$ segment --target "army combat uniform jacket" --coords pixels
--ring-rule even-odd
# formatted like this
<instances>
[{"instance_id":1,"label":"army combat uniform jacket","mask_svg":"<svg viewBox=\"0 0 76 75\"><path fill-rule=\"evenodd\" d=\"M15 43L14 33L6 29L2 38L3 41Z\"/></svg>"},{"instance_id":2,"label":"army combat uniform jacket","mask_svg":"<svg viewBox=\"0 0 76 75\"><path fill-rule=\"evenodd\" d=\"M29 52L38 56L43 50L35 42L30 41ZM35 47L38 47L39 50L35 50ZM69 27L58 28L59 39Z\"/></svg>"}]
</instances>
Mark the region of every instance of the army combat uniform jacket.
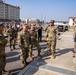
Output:
<instances>
[{"instance_id":1,"label":"army combat uniform jacket","mask_svg":"<svg viewBox=\"0 0 76 75\"><path fill-rule=\"evenodd\" d=\"M29 47L29 43L30 39L29 41L30 36L28 31L24 32L23 30L19 32L18 35L18 44L21 49L21 54L20 58L22 62L26 62L27 57L28 58Z\"/></svg>"},{"instance_id":2,"label":"army combat uniform jacket","mask_svg":"<svg viewBox=\"0 0 76 75\"><path fill-rule=\"evenodd\" d=\"M5 45L7 44L7 40L5 39L3 34L1 32L0 35L0 72L4 69L6 64L5 51Z\"/></svg>"},{"instance_id":3,"label":"army combat uniform jacket","mask_svg":"<svg viewBox=\"0 0 76 75\"><path fill-rule=\"evenodd\" d=\"M60 34L59 33L58 29L54 26L49 26L47 29L45 38L46 37L48 37L47 45L48 43L47 47L48 51L52 50L53 53L55 53L56 41L56 34Z\"/></svg>"}]
</instances>

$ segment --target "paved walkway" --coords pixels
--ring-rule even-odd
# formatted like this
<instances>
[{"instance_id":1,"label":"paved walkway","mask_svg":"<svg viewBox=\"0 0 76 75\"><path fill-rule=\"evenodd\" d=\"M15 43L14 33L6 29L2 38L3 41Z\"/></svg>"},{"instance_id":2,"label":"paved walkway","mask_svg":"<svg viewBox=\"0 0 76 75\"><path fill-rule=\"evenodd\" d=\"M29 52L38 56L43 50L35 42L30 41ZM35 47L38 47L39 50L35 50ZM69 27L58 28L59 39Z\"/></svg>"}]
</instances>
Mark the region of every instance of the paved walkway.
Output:
<instances>
[{"instance_id":1,"label":"paved walkway","mask_svg":"<svg viewBox=\"0 0 76 75\"><path fill-rule=\"evenodd\" d=\"M68 31L64 33L59 37L59 40L57 40L56 53L56 58L54 59L51 58L51 54L50 56L46 56L47 52L46 48L44 51L42 51L42 53L44 56L44 57L36 59L36 60L31 63L18 74L16 75L76 75L76 70L75 72L76 68L75 69L76 65L75 63L74 65L73 58L73 51L72 53L74 43L73 42L73 31ZM45 48L46 44L46 42L43 46L45 49L46 47Z\"/></svg>"}]
</instances>

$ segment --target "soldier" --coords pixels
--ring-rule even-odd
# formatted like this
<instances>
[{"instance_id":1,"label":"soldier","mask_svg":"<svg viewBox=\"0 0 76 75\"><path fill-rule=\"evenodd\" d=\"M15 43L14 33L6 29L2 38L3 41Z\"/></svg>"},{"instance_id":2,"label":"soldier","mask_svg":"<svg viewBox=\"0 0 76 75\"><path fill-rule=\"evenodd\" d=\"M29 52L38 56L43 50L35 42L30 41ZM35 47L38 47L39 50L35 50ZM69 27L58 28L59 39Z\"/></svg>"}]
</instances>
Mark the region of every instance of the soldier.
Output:
<instances>
[{"instance_id":1,"label":"soldier","mask_svg":"<svg viewBox=\"0 0 76 75\"><path fill-rule=\"evenodd\" d=\"M14 41L15 33L14 35L15 32L13 28L12 29L12 25L9 24L9 28L7 30L8 41L10 46L10 51L12 51L12 46L13 44L13 49L15 49L15 39Z\"/></svg>"},{"instance_id":2,"label":"soldier","mask_svg":"<svg viewBox=\"0 0 76 75\"><path fill-rule=\"evenodd\" d=\"M18 44L21 49L21 57L20 55L21 62L23 67L25 67L27 63L26 59L30 56L28 56L29 48L29 43L30 39L29 41L30 36L28 30L27 29L27 25L24 25L22 26L23 30L18 33Z\"/></svg>"},{"instance_id":3,"label":"soldier","mask_svg":"<svg viewBox=\"0 0 76 75\"><path fill-rule=\"evenodd\" d=\"M39 26L38 31L38 41L42 42L40 41L42 41L42 28L43 27Z\"/></svg>"},{"instance_id":4,"label":"soldier","mask_svg":"<svg viewBox=\"0 0 76 75\"><path fill-rule=\"evenodd\" d=\"M73 62L76 63L76 24L74 27L74 35L73 33L74 41L74 45L73 56Z\"/></svg>"},{"instance_id":5,"label":"soldier","mask_svg":"<svg viewBox=\"0 0 76 75\"><path fill-rule=\"evenodd\" d=\"M14 32L15 36L15 43L17 39L18 27L17 28L16 23L14 23L14 26L12 28L14 29L15 33Z\"/></svg>"},{"instance_id":6,"label":"soldier","mask_svg":"<svg viewBox=\"0 0 76 75\"><path fill-rule=\"evenodd\" d=\"M74 41L74 51L72 52L76 53L76 26L74 26L74 35L73 33Z\"/></svg>"},{"instance_id":7,"label":"soldier","mask_svg":"<svg viewBox=\"0 0 76 75\"><path fill-rule=\"evenodd\" d=\"M0 25L0 75L2 75L2 73L7 73L8 75L9 72L5 70L6 61L5 54L5 47L7 43L7 41L4 37L3 33L2 32L4 29L4 27L2 23Z\"/></svg>"},{"instance_id":8,"label":"soldier","mask_svg":"<svg viewBox=\"0 0 76 75\"><path fill-rule=\"evenodd\" d=\"M16 45L18 32L18 28L15 22L14 21L14 26L12 27L14 30L14 46ZM15 47L13 48L16 49Z\"/></svg>"},{"instance_id":9,"label":"soldier","mask_svg":"<svg viewBox=\"0 0 76 75\"><path fill-rule=\"evenodd\" d=\"M35 27L33 26L31 26L30 32L29 30L31 40L29 48L30 48L29 51L30 49L29 53L29 57L30 55L31 59L33 59L32 56L32 48L34 44L38 49L38 56L41 56L40 51L41 53L41 47L37 40L37 32L35 31Z\"/></svg>"},{"instance_id":10,"label":"soldier","mask_svg":"<svg viewBox=\"0 0 76 75\"><path fill-rule=\"evenodd\" d=\"M60 34L58 30L54 25L54 20L51 20L50 23L50 25L47 29L45 38L49 37L48 38L48 42L47 40L48 47L47 45L48 53L47 52L48 57L50 54L50 50L52 50L52 56L53 60L55 57L55 53L56 41L56 34L60 35Z\"/></svg>"}]
</instances>

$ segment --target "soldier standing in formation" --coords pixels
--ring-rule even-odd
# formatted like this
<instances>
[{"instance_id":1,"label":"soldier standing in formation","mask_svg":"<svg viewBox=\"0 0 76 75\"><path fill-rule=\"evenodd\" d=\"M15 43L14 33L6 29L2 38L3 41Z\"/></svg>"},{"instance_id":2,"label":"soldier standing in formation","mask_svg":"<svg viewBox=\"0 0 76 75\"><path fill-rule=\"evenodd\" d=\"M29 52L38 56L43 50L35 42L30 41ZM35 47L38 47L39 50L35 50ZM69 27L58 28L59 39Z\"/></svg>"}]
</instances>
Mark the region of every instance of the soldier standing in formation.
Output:
<instances>
[{"instance_id":1,"label":"soldier standing in formation","mask_svg":"<svg viewBox=\"0 0 76 75\"><path fill-rule=\"evenodd\" d=\"M13 49L15 49L15 41L14 37L15 39L15 34L13 33L15 33L14 29L13 29L11 24L9 24L9 28L7 30L8 41L10 46L10 51L12 51L12 46L13 44Z\"/></svg>"},{"instance_id":2,"label":"soldier standing in formation","mask_svg":"<svg viewBox=\"0 0 76 75\"><path fill-rule=\"evenodd\" d=\"M31 59L33 59L32 56L32 48L34 44L38 49L38 56L41 56L40 51L41 53L41 47L38 41L37 40L37 32L35 31L35 27L32 25L30 30L29 30L31 42L30 40L29 52L29 57L30 55Z\"/></svg>"},{"instance_id":3,"label":"soldier standing in formation","mask_svg":"<svg viewBox=\"0 0 76 75\"><path fill-rule=\"evenodd\" d=\"M18 44L21 49L21 53L20 57L21 61L23 67L25 67L27 63L26 59L28 58L29 49L29 45L30 39L29 41L30 36L27 28L27 25L24 24L22 27L23 28L22 31L21 30L18 34Z\"/></svg>"},{"instance_id":4,"label":"soldier standing in formation","mask_svg":"<svg viewBox=\"0 0 76 75\"><path fill-rule=\"evenodd\" d=\"M15 41L14 39L15 42L15 46L16 44L17 36L18 32L18 28L15 22L14 21L14 26L11 28L13 28L15 33L14 32L14 37Z\"/></svg>"},{"instance_id":5,"label":"soldier standing in formation","mask_svg":"<svg viewBox=\"0 0 76 75\"><path fill-rule=\"evenodd\" d=\"M4 29L4 27L2 23L0 25L0 75L2 75L2 73L7 73L8 75L9 72L5 70L6 61L5 52L5 47L7 43L7 41L4 37L4 36L2 32Z\"/></svg>"},{"instance_id":6,"label":"soldier standing in formation","mask_svg":"<svg viewBox=\"0 0 76 75\"><path fill-rule=\"evenodd\" d=\"M50 50L52 50L52 56L53 60L55 57L55 53L56 41L56 34L60 35L59 31L58 31L57 27L54 26L54 20L51 20L50 23L50 25L47 29L45 38L49 37L48 38L48 42L47 40L48 47L47 45L48 53L47 52L48 57L50 54Z\"/></svg>"}]
</instances>

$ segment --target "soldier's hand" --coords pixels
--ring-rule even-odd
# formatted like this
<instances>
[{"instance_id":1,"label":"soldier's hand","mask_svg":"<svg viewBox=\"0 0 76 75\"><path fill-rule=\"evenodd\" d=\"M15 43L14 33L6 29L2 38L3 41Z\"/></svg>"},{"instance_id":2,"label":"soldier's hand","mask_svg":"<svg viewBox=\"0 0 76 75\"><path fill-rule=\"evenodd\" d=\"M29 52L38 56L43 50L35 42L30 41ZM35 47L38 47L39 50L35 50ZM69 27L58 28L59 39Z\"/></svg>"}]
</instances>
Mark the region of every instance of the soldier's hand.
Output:
<instances>
[{"instance_id":1,"label":"soldier's hand","mask_svg":"<svg viewBox=\"0 0 76 75\"><path fill-rule=\"evenodd\" d=\"M45 37L45 41L48 41L48 37Z\"/></svg>"},{"instance_id":2,"label":"soldier's hand","mask_svg":"<svg viewBox=\"0 0 76 75\"><path fill-rule=\"evenodd\" d=\"M60 35L60 32L57 34Z\"/></svg>"}]
</instances>

